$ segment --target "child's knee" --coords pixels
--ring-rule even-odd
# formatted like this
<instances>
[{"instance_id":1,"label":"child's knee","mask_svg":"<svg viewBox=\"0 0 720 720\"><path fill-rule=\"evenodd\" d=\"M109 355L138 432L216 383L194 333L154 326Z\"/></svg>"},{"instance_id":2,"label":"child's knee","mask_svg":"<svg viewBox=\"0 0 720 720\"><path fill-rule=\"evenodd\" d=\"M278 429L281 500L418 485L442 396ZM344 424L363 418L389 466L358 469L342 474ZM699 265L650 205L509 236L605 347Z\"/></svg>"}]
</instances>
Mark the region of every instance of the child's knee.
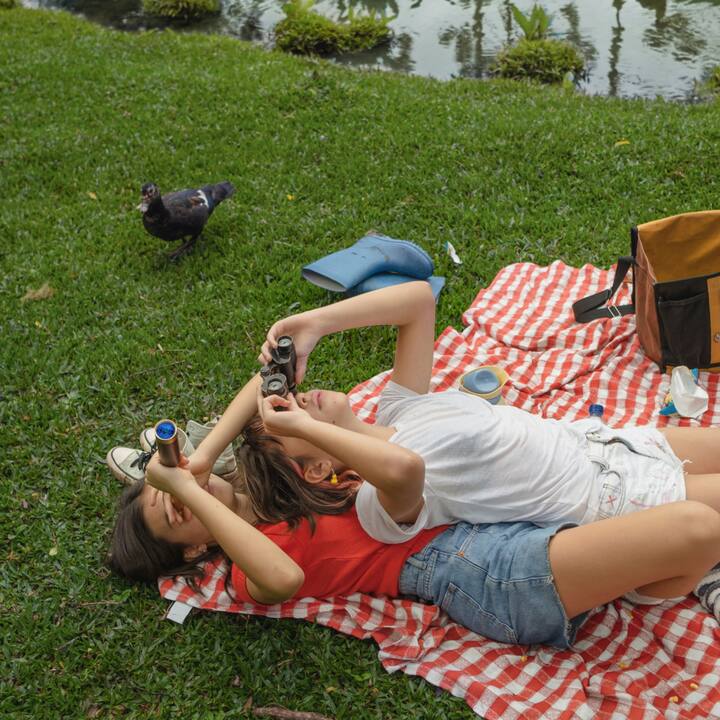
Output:
<instances>
[{"instance_id":1,"label":"child's knee","mask_svg":"<svg viewBox=\"0 0 720 720\"><path fill-rule=\"evenodd\" d=\"M681 536L697 552L705 551L715 559L720 558L720 513L704 503L689 500L674 504L675 521Z\"/></svg>"}]
</instances>

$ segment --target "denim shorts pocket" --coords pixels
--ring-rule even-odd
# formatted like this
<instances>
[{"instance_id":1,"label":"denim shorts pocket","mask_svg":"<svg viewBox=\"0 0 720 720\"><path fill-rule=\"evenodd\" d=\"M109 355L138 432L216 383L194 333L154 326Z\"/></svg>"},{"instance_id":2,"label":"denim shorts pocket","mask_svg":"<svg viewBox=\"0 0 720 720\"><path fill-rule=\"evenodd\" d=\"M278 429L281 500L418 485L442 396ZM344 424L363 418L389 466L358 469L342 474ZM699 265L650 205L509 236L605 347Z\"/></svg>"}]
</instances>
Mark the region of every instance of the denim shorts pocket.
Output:
<instances>
[{"instance_id":1,"label":"denim shorts pocket","mask_svg":"<svg viewBox=\"0 0 720 720\"><path fill-rule=\"evenodd\" d=\"M479 603L453 583L449 583L441 604L442 609L455 621L467 628L487 638L504 643L517 643L517 636L513 629L482 608Z\"/></svg>"}]
</instances>

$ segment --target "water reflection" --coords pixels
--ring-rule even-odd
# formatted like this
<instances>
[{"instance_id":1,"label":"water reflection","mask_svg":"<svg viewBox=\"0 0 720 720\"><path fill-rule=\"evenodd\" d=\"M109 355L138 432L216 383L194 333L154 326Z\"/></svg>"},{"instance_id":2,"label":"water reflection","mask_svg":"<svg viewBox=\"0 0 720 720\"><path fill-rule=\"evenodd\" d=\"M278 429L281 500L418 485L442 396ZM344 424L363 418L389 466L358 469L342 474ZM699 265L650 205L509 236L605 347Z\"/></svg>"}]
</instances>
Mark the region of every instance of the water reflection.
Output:
<instances>
[{"instance_id":1,"label":"water reflection","mask_svg":"<svg viewBox=\"0 0 720 720\"><path fill-rule=\"evenodd\" d=\"M621 75L618 69L620 53L624 28L621 21L620 12L624 4L624 0L613 0L612 4L615 11L615 23L612 28L609 52L608 89L608 95L614 97L618 95L618 88Z\"/></svg>"},{"instance_id":2,"label":"water reflection","mask_svg":"<svg viewBox=\"0 0 720 720\"><path fill-rule=\"evenodd\" d=\"M584 92L620 96L662 96L683 99L708 67L720 64L720 0L614 0L600 3L595 0L539 0L552 17L551 34L574 43L585 56L590 74L581 84ZM478 78L487 76L497 52L519 34L512 16L510 0L316 0L316 10L333 18L347 17L350 12L371 13L390 18L395 37L393 43L365 53L337 58L341 62L445 78L457 76ZM92 20L118 28L132 30L171 24L174 28L226 33L247 40L268 44L272 41L272 28L283 17L282 8L285 0L223 0L223 13L195 24L171 23L142 15L140 0L23 0L26 5L37 7L59 7L82 13ZM515 0L519 8L527 14L536 0Z\"/></svg>"},{"instance_id":3,"label":"water reflection","mask_svg":"<svg viewBox=\"0 0 720 720\"><path fill-rule=\"evenodd\" d=\"M400 8L397 2L393 1L375 0L352 0L348 2L339 1L335 4L343 17L347 17L349 9L355 12L362 12L387 17L398 16L400 12ZM415 6L421 4L423 0L414 0Z\"/></svg>"},{"instance_id":4,"label":"water reflection","mask_svg":"<svg viewBox=\"0 0 720 720\"><path fill-rule=\"evenodd\" d=\"M393 41L394 51L383 56L383 66L390 70L408 73L414 73L415 63L413 59L413 37L408 33L403 33L399 35L396 35Z\"/></svg>"},{"instance_id":5,"label":"water reflection","mask_svg":"<svg viewBox=\"0 0 720 720\"><path fill-rule=\"evenodd\" d=\"M473 2L460 2L465 9L472 5L472 13L469 21L460 27L451 26L444 29L437 35L441 45L449 46L454 45L454 57L459 69L454 73L462 77L481 77L488 74L491 58L485 56L483 52L483 42L484 38L483 23L484 14L483 9L488 0L477 0Z\"/></svg>"},{"instance_id":6,"label":"water reflection","mask_svg":"<svg viewBox=\"0 0 720 720\"><path fill-rule=\"evenodd\" d=\"M698 29L693 28L691 20L680 13L668 15L657 13L654 27L648 28L644 34L645 41L650 47L663 50L671 46L674 57L680 62L692 60L699 50L704 49L707 43Z\"/></svg>"},{"instance_id":7,"label":"water reflection","mask_svg":"<svg viewBox=\"0 0 720 720\"><path fill-rule=\"evenodd\" d=\"M587 62L591 63L597 56L597 51L591 39L583 35L581 28L579 11L574 3L570 3L560 8L560 13L564 17L568 27L565 37L567 40L580 49Z\"/></svg>"},{"instance_id":8,"label":"water reflection","mask_svg":"<svg viewBox=\"0 0 720 720\"><path fill-rule=\"evenodd\" d=\"M262 0L251 0L247 2L240 0L226 0L223 6L223 14L227 20L227 32L243 40L261 43L265 41L265 30L262 19L267 3Z\"/></svg>"}]
</instances>

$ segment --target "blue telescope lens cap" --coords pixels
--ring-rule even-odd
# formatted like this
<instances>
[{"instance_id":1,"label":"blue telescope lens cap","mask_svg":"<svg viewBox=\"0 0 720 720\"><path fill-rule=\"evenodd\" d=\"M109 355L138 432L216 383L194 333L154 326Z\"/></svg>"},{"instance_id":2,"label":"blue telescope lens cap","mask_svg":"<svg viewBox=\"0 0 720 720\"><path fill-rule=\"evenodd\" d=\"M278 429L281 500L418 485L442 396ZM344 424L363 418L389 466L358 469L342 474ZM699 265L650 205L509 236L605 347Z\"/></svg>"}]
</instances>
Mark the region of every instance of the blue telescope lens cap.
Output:
<instances>
[{"instance_id":1,"label":"blue telescope lens cap","mask_svg":"<svg viewBox=\"0 0 720 720\"><path fill-rule=\"evenodd\" d=\"M472 372L465 375L462 380L463 386L469 391L474 393L485 394L495 392L500 386L500 382L497 376L491 370L485 369L480 369Z\"/></svg>"},{"instance_id":2,"label":"blue telescope lens cap","mask_svg":"<svg viewBox=\"0 0 720 720\"><path fill-rule=\"evenodd\" d=\"M157 437L164 440L168 440L172 438L176 431L176 425L171 421L167 420L158 424L156 428L156 433Z\"/></svg>"}]
</instances>

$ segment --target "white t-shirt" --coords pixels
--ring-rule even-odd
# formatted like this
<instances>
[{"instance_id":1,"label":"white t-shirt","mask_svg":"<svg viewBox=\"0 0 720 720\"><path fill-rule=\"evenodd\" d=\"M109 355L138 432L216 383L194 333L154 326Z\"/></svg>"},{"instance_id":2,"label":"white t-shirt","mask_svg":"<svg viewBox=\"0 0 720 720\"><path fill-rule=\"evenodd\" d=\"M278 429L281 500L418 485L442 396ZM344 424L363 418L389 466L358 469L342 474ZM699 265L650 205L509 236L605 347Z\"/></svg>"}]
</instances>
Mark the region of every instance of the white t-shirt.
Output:
<instances>
[{"instance_id":1,"label":"white t-shirt","mask_svg":"<svg viewBox=\"0 0 720 720\"><path fill-rule=\"evenodd\" d=\"M357 514L362 526L371 537L387 543L403 542L423 529L453 522L489 523L508 521L530 521L540 524L568 521L580 523L586 511L600 466L590 461L583 449L586 444L584 421L576 423L546 419L509 406L491 404L483 399L455 390L421 395L390 381L380 396L376 423L396 429L389 441L420 454L425 464L424 506L414 524L397 524L380 504L375 487L366 482L361 485L356 501Z\"/></svg>"}]
</instances>

